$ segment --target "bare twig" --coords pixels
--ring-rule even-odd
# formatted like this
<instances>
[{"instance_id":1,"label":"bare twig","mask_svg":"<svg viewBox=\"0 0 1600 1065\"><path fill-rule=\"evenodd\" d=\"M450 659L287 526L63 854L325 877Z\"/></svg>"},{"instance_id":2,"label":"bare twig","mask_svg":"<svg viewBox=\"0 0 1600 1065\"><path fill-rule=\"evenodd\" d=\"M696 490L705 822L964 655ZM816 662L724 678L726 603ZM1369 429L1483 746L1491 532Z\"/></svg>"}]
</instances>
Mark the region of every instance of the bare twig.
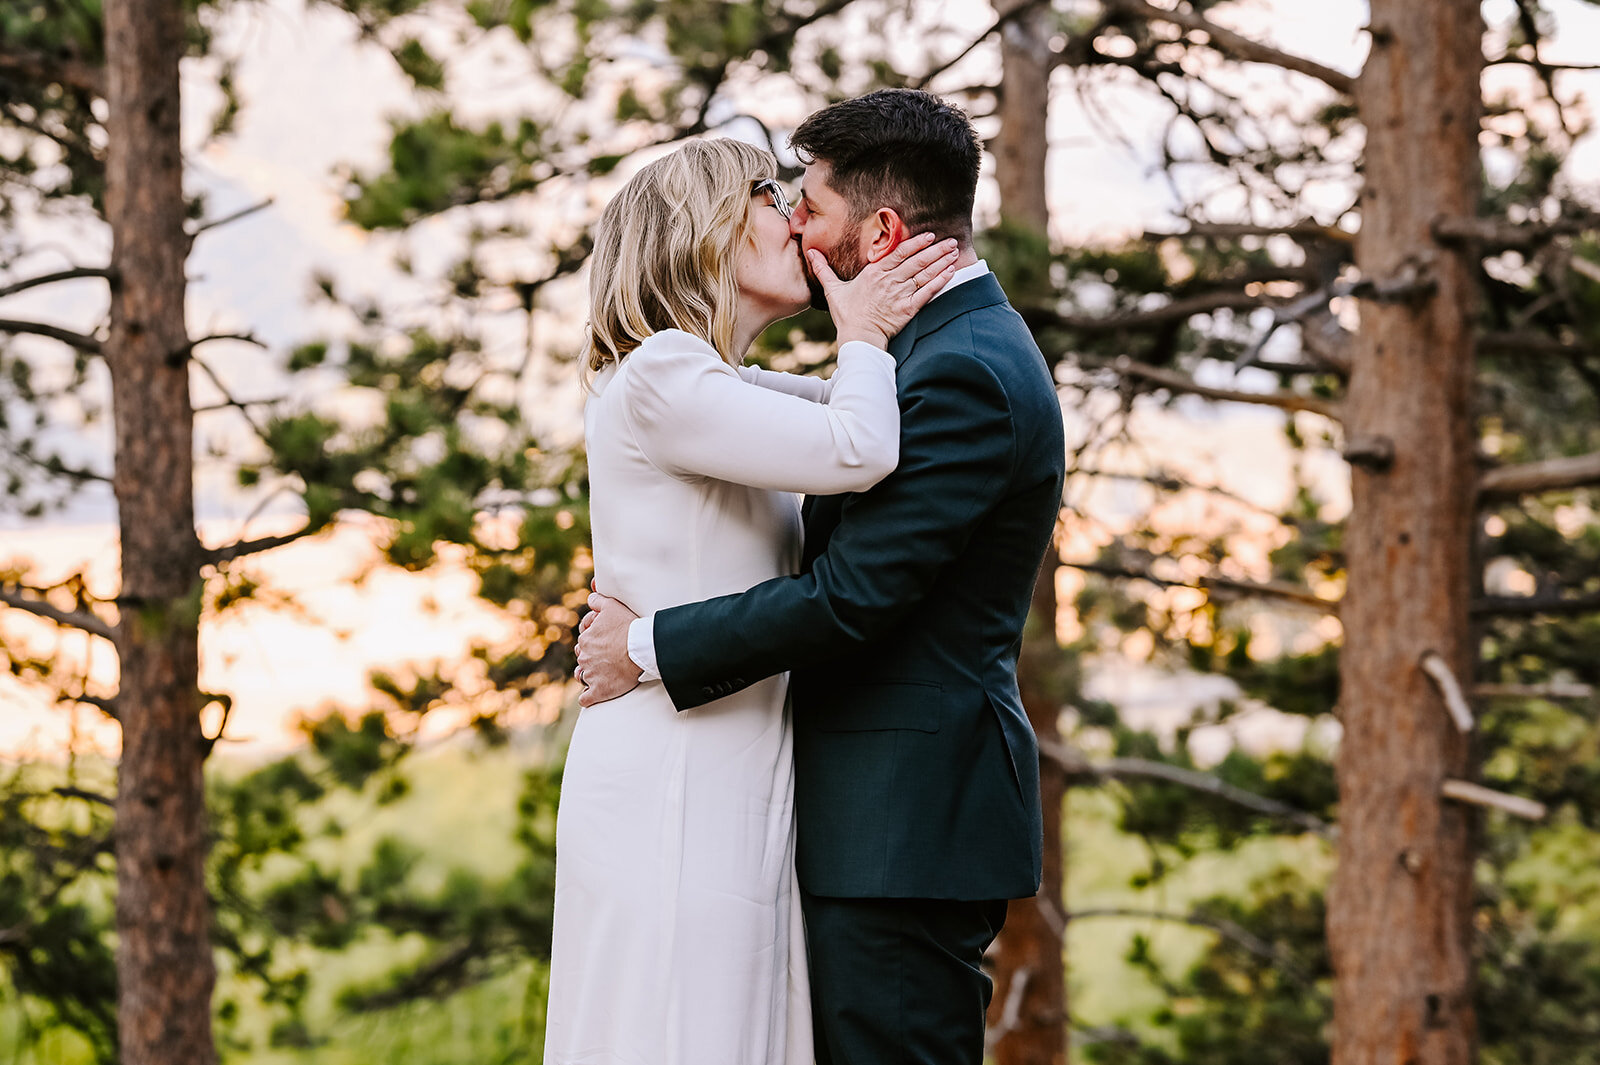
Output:
<instances>
[{"instance_id":1,"label":"bare twig","mask_svg":"<svg viewBox=\"0 0 1600 1065\"><path fill-rule=\"evenodd\" d=\"M1288 411L1307 411L1336 421L1341 417L1338 406L1330 402L1288 391L1256 392L1219 388L1203 385L1181 372L1137 362L1123 355L1111 363L1111 368L1124 377L1138 378L1168 389L1218 400L1269 406Z\"/></svg>"},{"instance_id":2,"label":"bare twig","mask_svg":"<svg viewBox=\"0 0 1600 1065\"><path fill-rule=\"evenodd\" d=\"M1141 580L1166 588L1179 587L1209 592L1217 591L1278 599L1337 616L1339 603L1321 597L1300 585L1281 581L1254 582L1213 575L1202 577L1196 583L1160 577L1147 571L1101 563L1063 561L1063 566L1115 578Z\"/></svg>"},{"instance_id":3,"label":"bare twig","mask_svg":"<svg viewBox=\"0 0 1600 1065\"><path fill-rule=\"evenodd\" d=\"M1476 698L1495 698L1565 700L1586 700L1594 697L1596 688L1587 684L1568 682L1552 682L1544 684L1494 684L1486 683L1475 685L1473 691Z\"/></svg>"},{"instance_id":4,"label":"bare twig","mask_svg":"<svg viewBox=\"0 0 1600 1065\"><path fill-rule=\"evenodd\" d=\"M1283 819L1319 836L1333 839L1336 827L1308 812L1227 783L1214 775L1153 760L1134 758L1114 758L1092 762L1080 752L1064 744L1040 740L1040 755L1057 763L1069 777L1088 776L1106 779L1139 779L1156 780L1189 788L1267 816Z\"/></svg>"},{"instance_id":5,"label":"bare twig","mask_svg":"<svg viewBox=\"0 0 1600 1065\"><path fill-rule=\"evenodd\" d=\"M69 701L95 707L112 720L121 721L120 712L114 700L110 698L84 693L64 696L61 701Z\"/></svg>"},{"instance_id":6,"label":"bare twig","mask_svg":"<svg viewBox=\"0 0 1600 1065\"><path fill-rule=\"evenodd\" d=\"M1568 262L1569 268L1590 280L1600 283L1600 265L1586 259L1574 255Z\"/></svg>"},{"instance_id":7,"label":"bare twig","mask_svg":"<svg viewBox=\"0 0 1600 1065\"><path fill-rule=\"evenodd\" d=\"M1419 665L1437 687L1458 730L1464 734L1472 732L1475 724L1474 715L1453 672L1443 657L1436 652L1430 650L1421 657Z\"/></svg>"},{"instance_id":8,"label":"bare twig","mask_svg":"<svg viewBox=\"0 0 1600 1065\"><path fill-rule=\"evenodd\" d=\"M1562 131L1570 137L1573 131L1568 121L1566 110L1556 92L1553 73L1544 63L1540 55L1541 35L1538 28L1534 10L1526 0L1515 0L1518 11L1518 20L1531 51L1531 64L1537 72L1546 89L1548 97L1556 112Z\"/></svg>"},{"instance_id":9,"label":"bare twig","mask_svg":"<svg viewBox=\"0 0 1600 1065\"><path fill-rule=\"evenodd\" d=\"M1209 916L1200 911L1182 912L1115 906L1071 910L1066 915L1069 921L1097 918L1124 918L1147 919L1180 923L1213 931L1255 955L1278 966L1297 983L1308 987L1312 981L1302 968L1278 948L1231 921Z\"/></svg>"},{"instance_id":10,"label":"bare twig","mask_svg":"<svg viewBox=\"0 0 1600 1065\"><path fill-rule=\"evenodd\" d=\"M1496 468L1483 474L1479 482L1480 499L1506 498L1596 485L1600 485L1600 451L1589 454L1548 459Z\"/></svg>"},{"instance_id":11,"label":"bare twig","mask_svg":"<svg viewBox=\"0 0 1600 1065\"><path fill-rule=\"evenodd\" d=\"M1471 782L1451 779L1442 782L1441 793L1445 798L1464 803L1498 809L1517 817L1529 820L1543 820L1547 813L1547 807L1537 801L1496 791Z\"/></svg>"},{"instance_id":12,"label":"bare twig","mask_svg":"<svg viewBox=\"0 0 1600 1065\"><path fill-rule=\"evenodd\" d=\"M1600 612L1600 592L1577 595L1564 595L1558 589L1550 592L1532 596L1485 596L1473 601L1471 608L1472 614L1498 616L1564 615Z\"/></svg>"},{"instance_id":13,"label":"bare twig","mask_svg":"<svg viewBox=\"0 0 1600 1065\"><path fill-rule=\"evenodd\" d=\"M1242 62L1266 64L1294 71L1321 80L1341 94L1354 95L1355 78L1310 59L1288 53L1225 28L1194 11L1184 8L1168 10L1141 0L1114 0L1113 7L1148 20L1171 23L1189 31L1205 33L1209 47L1229 58Z\"/></svg>"},{"instance_id":14,"label":"bare twig","mask_svg":"<svg viewBox=\"0 0 1600 1065\"><path fill-rule=\"evenodd\" d=\"M84 482L112 483L112 478L85 467L76 466L68 463L56 455L41 458L24 442L23 446L11 449L10 453L17 458L52 475L63 476Z\"/></svg>"},{"instance_id":15,"label":"bare twig","mask_svg":"<svg viewBox=\"0 0 1600 1065\"><path fill-rule=\"evenodd\" d=\"M1318 239L1349 246L1354 244L1355 234L1335 226L1327 226L1311 220L1279 226L1265 226L1229 223L1192 223L1187 230L1180 232L1145 231L1142 239L1149 242L1190 237L1201 237L1229 240L1251 237L1283 236Z\"/></svg>"},{"instance_id":16,"label":"bare twig","mask_svg":"<svg viewBox=\"0 0 1600 1065\"><path fill-rule=\"evenodd\" d=\"M1021 3L999 15L986 29L970 40L962 50L950 58L939 63L934 67L908 83L910 88L925 89L930 81L956 65L985 41L1001 30L1011 21L1039 6L1039 0L1032 0L1029 2Z\"/></svg>"},{"instance_id":17,"label":"bare twig","mask_svg":"<svg viewBox=\"0 0 1600 1065\"><path fill-rule=\"evenodd\" d=\"M1594 230L1597 224L1593 218L1564 218L1549 222L1515 223L1485 218L1441 217L1434 220L1431 228L1435 238L1444 243L1470 244L1486 255L1509 251L1528 251L1536 249L1559 237L1576 235Z\"/></svg>"},{"instance_id":18,"label":"bare twig","mask_svg":"<svg viewBox=\"0 0 1600 1065\"><path fill-rule=\"evenodd\" d=\"M1018 310L1031 327L1058 327L1077 331L1101 333L1144 328L1182 321L1199 314L1209 314L1224 310L1253 310L1266 304L1261 297L1240 291L1218 291L1172 300L1159 307L1099 316L1059 314L1052 309L1023 307Z\"/></svg>"},{"instance_id":19,"label":"bare twig","mask_svg":"<svg viewBox=\"0 0 1600 1065\"><path fill-rule=\"evenodd\" d=\"M76 798L110 808L114 808L115 802L113 798L81 788L62 785L52 789L53 794L67 798Z\"/></svg>"},{"instance_id":20,"label":"bare twig","mask_svg":"<svg viewBox=\"0 0 1600 1065\"><path fill-rule=\"evenodd\" d=\"M1300 323L1302 349L1327 368L1338 374L1349 375L1353 361L1354 335L1342 327L1336 317L1329 313L1310 316Z\"/></svg>"},{"instance_id":21,"label":"bare twig","mask_svg":"<svg viewBox=\"0 0 1600 1065\"><path fill-rule=\"evenodd\" d=\"M260 339L249 333L225 333L207 335L189 341L168 355L169 364L177 365L188 359L197 348L203 344L220 340L231 340L243 342L263 349L267 346Z\"/></svg>"},{"instance_id":22,"label":"bare twig","mask_svg":"<svg viewBox=\"0 0 1600 1065\"><path fill-rule=\"evenodd\" d=\"M56 83L104 98L106 94L106 76L104 68L72 57L54 57L32 52L14 52L0 49L0 74L12 74L34 82Z\"/></svg>"},{"instance_id":23,"label":"bare twig","mask_svg":"<svg viewBox=\"0 0 1600 1065\"><path fill-rule=\"evenodd\" d=\"M1021 1009L1032 974L1031 968L1023 967L1013 972L999 1023L985 1032L985 1049L990 1050L1019 1026Z\"/></svg>"},{"instance_id":24,"label":"bare twig","mask_svg":"<svg viewBox=\"0 0 1600 1065\"><path fill-rule=\"evenodd\" d=\"M269 536L238 542L213 549L203 550L201 564L219 565L244 556L268 551L296 541L321 531L321 528L307 526L289 533Z\"/></svg>"},{"instance_id":25,"label":"bare twig","mask_svg":"<svg viewBox=\"0 0 1600 1065\"><path fill-rule=\"evenodd\" d=\"M44 323L20 320L0 319L0 332L18 334L27 334L43 336L57 340L83 351L93 354L101 354L102 344L94 337Z\"/></svg>"},{"instance_id":26,"label":"bare twig","mask_svg":"<svg viewBox=\"0 0 1600 1065\"><path fill-rule=\"evenodd\" d=\"M219 218L201 223L187 235L191 243L200 235L210 230L224 226L265 209L273 205L275 201L270 197L264 200Z\"/></svg>"},{"instance_id":27,"label":"bare twig","mask_svg":"<svg viewBox=\"0 0 1600 1065\"><path fill-rule=\"evenodd\" d=\"M45 285L80 278L111 278L110 268L88 267L79 267L25 279L0 287L0 298Z\"/></svg>"},{"instance_id":28,"label":"bare twig","mask_svg":"<svg viewBox=\"0 0 1600 1065\"><path fill-rule=\"evenodd\" d=\"M1486 59L1485 66L1518 65L1537 66L1548 71L1591 71L1600 70L1600 64L1584 63L1565 63L1536 60L1530 57L1507 54L1494 59Z\"/></svg>"},{"instance_id":29,"label":"bare twig","mask_svg":"<svg viewBox=\"0 0 1600 1065\"><path fill-rule=\"evenodd\" d=\"M222 716L215 733L210 736L202 736L201 745L205 757L209 757L216 744L224 738L229 723L235 706L235 700L229 695L217 693L201 693L206 706L215 701L223 706Z\"/></svg>"},{"instance_id":30,"label":"bare twig","mask_svg":"<svg viewBox=\"0 0 1600 1065\"><path fill-rule=\"evenodd\" d=\"M1483 334L1477 338L1476 345L1478 351L1524 355L1549 355L1578 358L1600 355L1600 348L1586 344L1565 342L1546 334L1529 331L1495 331Z\"/></svg>"},{"instance_id":31,"label":"bare twig","mask_svg":"<svg viewBox=\"0 0 1600 1065\"><path fill-rule=\"evenodd\" d=\"M116 633L112 626L97 616L86 611L70 611L59 608L42 598L42 592L36 589L27 589L15 584L0 585L0 603L47 619L64 626L71 627L108 640L116 640Z\"/></svg>"},{"instance_id":32,"label":"bare twig","mask_svg":"<svg viewBox=\"0 0 1600 1065\"><path fill-rule=\"evenodd\" d=\"M267 429L256 420L250 409L251 405L262 405L262 401L242 401L234 397L217 372L204 361L192 354L194 348L204 341L219 339L242 340L260 345L259 341L249 335L205 337L190 343L180 352L171 356L174 366L186 360L197 366L223 396L223 407L237 409L259 436L265 438ZM215 409L215 405L209 405L201 409Z\"/></svg>"}]
</instances>

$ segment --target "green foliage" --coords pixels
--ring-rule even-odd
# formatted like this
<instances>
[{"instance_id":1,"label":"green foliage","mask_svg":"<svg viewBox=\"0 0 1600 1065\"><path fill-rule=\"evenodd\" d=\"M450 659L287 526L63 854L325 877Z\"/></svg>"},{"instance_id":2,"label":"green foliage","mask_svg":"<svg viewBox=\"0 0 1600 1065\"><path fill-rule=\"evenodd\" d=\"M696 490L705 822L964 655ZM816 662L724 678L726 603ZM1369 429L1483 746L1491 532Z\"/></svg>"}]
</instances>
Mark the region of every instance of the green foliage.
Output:
<instances>
[{"instance_id":1,"label":"green foliage","mask_svg":"<svg viewBox=\"0 0 1600 1065\"><path fill-rule=\"evenodd\" d=\"M471 201L501 199L533 188L548 171L537 125L526 119L510 131L497 121L475 130L459 126L450 111L438 111L417 121L396 123L390 149L391 169L383 174L355 178L348 200L349 217L356 224L368 229L401 228L428 215Z\"/></svg>"}]
</instances>

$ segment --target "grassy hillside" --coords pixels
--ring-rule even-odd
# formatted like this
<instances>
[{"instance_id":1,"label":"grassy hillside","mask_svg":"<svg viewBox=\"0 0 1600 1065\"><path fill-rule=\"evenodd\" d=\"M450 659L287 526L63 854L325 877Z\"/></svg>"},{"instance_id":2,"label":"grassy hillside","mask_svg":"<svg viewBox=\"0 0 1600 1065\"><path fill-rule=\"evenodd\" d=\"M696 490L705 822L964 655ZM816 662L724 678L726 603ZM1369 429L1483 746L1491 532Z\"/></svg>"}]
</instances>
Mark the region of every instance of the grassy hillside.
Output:
<instances>
[{"instance_id":1,"label":"grassy hillside","mask_svg":"<svg viewBox=\"0 0 1600 1065\"><path fill-rule=\"evenodd\" d=\"M299 1031L274 1032L249 986L224 971L218 984L217 1007L226 1014L224 1059L234 1065L469 1065L539 1061L546 973L534 962L442 1000L355 1016L339 1009L340 990L372 980L400 959L419 955L421 941L371 934L338 952L299 948L310 974L304 1046ZM383 806L344 792L300 810L308 832L337 821L343 834L316 840L308 853L326 868L351 872L385 836L400 837L427 856L413 873L418 887L439 886L457 866L497 879L509 874L517 856L511 843L523 770L542 755L538 748L450 743L417 753L409 766L410 790L403 798ZM1116 829L1114 800L1101 792L1074 793L1068 808L1069 907L1075 910L1116 906L1179 912L1206 896L1243 889L1252 879L1286 864L1317 877L1329 864L1325 847L1312 841L1251 841L1229 853L1206 854L1142 891L1128 885L1152 863L1146 843ZM1150 919L1098 918L1072 923L1068 945L1071 1002L1079 1024L1142 1028L1153 1011L1171 1004L1164 991L1125 959L1135 935L1144 934L1162 965L1174 973L1196 958L1213 933L1180 924ZM86 1049L69 1033L54 1032L35 1052L21 1051L19 1033L28 1022L14 998L0 999L0 1061L26 1065L86 1065ZM241 765L221 762L218 773L240 772Z\"/></svg>"}]
</instances>

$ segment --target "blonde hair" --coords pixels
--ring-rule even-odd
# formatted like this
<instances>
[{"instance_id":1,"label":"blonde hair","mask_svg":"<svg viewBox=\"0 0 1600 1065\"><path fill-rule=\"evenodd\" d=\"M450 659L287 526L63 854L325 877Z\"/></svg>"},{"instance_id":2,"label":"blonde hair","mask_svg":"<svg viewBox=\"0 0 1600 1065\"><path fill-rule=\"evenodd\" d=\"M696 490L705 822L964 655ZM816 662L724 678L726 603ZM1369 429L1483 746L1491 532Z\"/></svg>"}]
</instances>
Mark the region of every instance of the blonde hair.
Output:
<instances>
[{"instance_id":1,"label":"blonde hair","mask_svg":"<svg viewBox=\"0 0 1600 1065\"><path fill-rule=\"evenodd\" d=\"M651 334L671 327L705 339L730 365L738 365L744 353L733 351L738 299L736 268L738 252L751 235L751 183L777 175L776 159L769 152L730 138L691 141L676 151L644 167L609 201L597 225L590 259L589 314L582 380L587 388L594 374L609 364L620 362Z\"/></svg>"}]
</instances>

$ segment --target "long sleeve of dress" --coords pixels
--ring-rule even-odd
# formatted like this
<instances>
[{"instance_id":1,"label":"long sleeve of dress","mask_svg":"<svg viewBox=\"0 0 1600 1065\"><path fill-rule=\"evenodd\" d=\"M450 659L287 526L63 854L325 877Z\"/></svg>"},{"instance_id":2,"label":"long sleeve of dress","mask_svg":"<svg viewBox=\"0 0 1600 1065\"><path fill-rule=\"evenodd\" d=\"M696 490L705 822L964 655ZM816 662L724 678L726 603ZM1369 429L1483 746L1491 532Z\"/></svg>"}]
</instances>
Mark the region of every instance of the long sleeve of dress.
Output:
<instances>
[{"instance_id":1,"label":"long sleeve of dress","mask_svg":"<svg viewBox=\"0 0 1600 1065\"><path fill-rule=\"evenodd\" d=\"M898 459L899 413L892 356L861 342L842 345L837 371L829 381L757 370L758 381L750 381L720 359L708 343L685 332L666 330L654 335L627 357L624 402L625 417L640 451L662 471L684 479L707 477L774 491L825 494L865 491L893 470Z\"/></svg>"},{"instance_id":2,"label":"long sleeve of dress","mask_svg":"<svg viewBox=\"0 0 1600 1065\"><path fill-rule=\"evenodd\" d=\"M828 403L833 383L838 374L826 379L814 376L767 370L753 366L739 366L737 371L741 379L747 383L822 403ZM883 350L860 341L848 341L841 347L840 355L852 354L858 348L887 355Z\"/></svg>"}]
</instances>

